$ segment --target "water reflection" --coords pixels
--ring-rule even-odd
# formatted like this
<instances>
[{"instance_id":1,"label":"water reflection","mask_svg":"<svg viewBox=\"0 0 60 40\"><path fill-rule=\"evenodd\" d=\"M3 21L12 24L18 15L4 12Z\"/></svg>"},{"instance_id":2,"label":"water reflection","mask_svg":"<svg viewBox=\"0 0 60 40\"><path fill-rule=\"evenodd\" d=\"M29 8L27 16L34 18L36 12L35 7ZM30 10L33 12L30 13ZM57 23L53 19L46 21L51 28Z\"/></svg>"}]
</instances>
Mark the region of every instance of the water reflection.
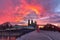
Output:
<instances>
[{"instance_id":1,"label":"water reflection","mask_svg":"<svg viewBox=\"0 0 60 40\"><path fill-rule=\"evenodd\" d=\"M9 37L0 37L0 40L16 40L16 37L11 37L7 36Z\"/></svg>"}]
</instances>

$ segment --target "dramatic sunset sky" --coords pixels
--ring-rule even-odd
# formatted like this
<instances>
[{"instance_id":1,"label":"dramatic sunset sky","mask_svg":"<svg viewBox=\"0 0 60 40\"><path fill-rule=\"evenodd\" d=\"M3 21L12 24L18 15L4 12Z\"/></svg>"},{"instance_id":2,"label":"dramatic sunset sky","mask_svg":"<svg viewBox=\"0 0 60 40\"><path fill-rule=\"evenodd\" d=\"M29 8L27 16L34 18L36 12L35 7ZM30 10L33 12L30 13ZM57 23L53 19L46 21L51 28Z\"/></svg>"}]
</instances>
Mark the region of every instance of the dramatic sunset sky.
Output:
<instances>
[{"instance_id":1,"label":"dramatic sunset sky","mask_svg":"<svg viewBox=\"0 0 60 40\"><path fill-rule=\"evenodd\" d=\"M18 23L23 24L27 23L27 20L30 19L36 20L38 24L43 24L48 23L59 24L60 22L60 0L0 0L0 24L1 24L5 22L17 23L20 24Z\"/></svg>"}]
</instances>

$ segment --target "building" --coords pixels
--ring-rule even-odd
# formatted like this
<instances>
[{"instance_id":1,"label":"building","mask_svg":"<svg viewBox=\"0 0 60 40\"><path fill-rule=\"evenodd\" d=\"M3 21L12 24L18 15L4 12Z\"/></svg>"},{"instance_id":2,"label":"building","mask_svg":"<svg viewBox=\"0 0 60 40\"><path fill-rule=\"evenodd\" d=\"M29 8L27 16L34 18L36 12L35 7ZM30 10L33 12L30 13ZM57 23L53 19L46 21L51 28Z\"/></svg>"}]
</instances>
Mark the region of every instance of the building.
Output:
<instances>
[{"instance_id":1,"label":"building","mask_svg":"<svg viewBox=\"0 0 60 40\"><path fill-rule=\"evenodd\" d=\"M33 20L28 20L28 26L36 28L37 24L37 22Z\"/></svg>"},{"instance_id":2,"label":"building","mask_svg":"<svg viewBox=\"0 0 60 40\"><path fill-rule=\"evenodd\" d=\"M31 22L30 24L30 20L28 20L28 26L30 26Z\"/></svg>"}]
</instances>

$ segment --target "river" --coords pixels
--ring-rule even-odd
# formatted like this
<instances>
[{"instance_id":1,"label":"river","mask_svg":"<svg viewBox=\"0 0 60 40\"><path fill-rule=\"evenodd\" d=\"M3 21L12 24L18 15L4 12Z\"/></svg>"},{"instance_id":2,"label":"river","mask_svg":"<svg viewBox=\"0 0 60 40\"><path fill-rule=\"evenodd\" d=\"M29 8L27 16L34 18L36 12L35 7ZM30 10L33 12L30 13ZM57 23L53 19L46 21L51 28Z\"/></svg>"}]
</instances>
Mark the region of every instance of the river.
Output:
<instances>
[{"instance_id":1,"label":"river","mask_svg":"<svg viewBox=\"0 0 60 40\"><path fill-rule=\"evenodd\" d=\"M0 37L0 40L16 40L16 37Z\"/></svg>"}]
</instances>

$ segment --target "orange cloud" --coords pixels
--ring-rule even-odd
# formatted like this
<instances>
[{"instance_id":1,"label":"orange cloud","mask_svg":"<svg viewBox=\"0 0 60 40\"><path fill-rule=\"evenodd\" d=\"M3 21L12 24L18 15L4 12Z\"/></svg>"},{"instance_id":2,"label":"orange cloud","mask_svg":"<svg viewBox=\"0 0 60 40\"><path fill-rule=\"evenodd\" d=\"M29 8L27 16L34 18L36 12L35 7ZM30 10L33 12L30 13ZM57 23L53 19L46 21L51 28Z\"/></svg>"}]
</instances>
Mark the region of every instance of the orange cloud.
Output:
<instances>
[{"instance_id":1,"label":"orange cloud","mask_svg":"<svg viewBox=\"0 0 60 40\"><path fill-rule=\"evenodd\" d=\"M18 0L20 5L17 4L16 6L13 6L14 5L13 3L12 0L1 1L4 2L3 5L2 9L0 9L1 11L0 13L3 13L0 19L0 23L2 23L7 21L9 21L9 22L20 22L21 20L24 20L24 17L26 17L26 15L28 15L30 11L34 11L37 15L40 15L41 13L45 11L44 8L41 5L36 4L36 0L30 0L32 1L31 4L27 3L27 0ZM35 4L36 4L36 5ZM4 9L3 9L4 8Z\"/></svg>"}]
</instances>

